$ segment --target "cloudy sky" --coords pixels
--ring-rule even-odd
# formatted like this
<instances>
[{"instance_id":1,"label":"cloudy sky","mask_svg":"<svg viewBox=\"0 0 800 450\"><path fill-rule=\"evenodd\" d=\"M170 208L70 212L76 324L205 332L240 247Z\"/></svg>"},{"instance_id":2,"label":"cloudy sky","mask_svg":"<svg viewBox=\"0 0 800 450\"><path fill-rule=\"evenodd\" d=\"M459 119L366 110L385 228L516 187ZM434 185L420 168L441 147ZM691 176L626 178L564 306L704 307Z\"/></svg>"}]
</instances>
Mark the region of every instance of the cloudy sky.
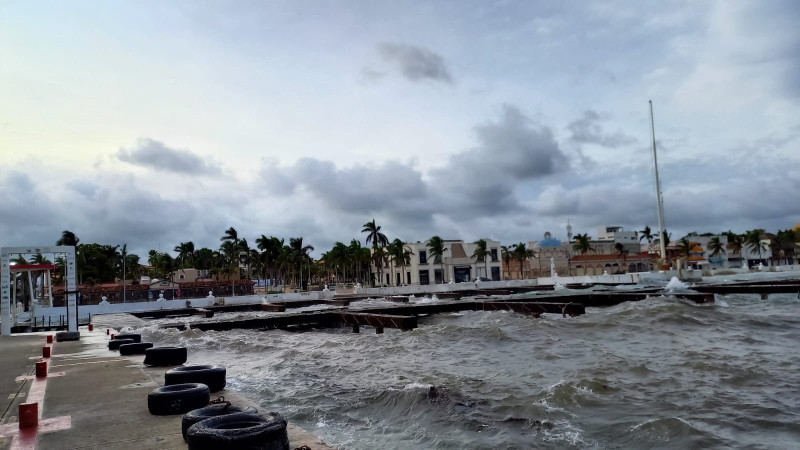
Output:
<instances>
[{"instance_id":1,"label":"cloudy sky","mask_svg":"<svg viewBox=\"0 0 800 450\"><path fill-rule=\"evenodd\" d=\"M150 248L170 249L184 239L215 248L224 229L232 225L251 242L259 235L302 236L319 250L360 235L361 225L374 217L392 239L423 240L433 235L471 240L484 236L508 242L538 240L546 230L563 239L568 219L576 232L594 233L598 225L613 224L635 229L656 224L648 101L654 101L667 226L673 232L789 228L800 221L800 4L795 1L493 2L255 1L217 2L38 2L0 1L0 245L53 244L62 229L73 230L84 242L123 243L144 254Z\"/></svg>"}]
</instances>

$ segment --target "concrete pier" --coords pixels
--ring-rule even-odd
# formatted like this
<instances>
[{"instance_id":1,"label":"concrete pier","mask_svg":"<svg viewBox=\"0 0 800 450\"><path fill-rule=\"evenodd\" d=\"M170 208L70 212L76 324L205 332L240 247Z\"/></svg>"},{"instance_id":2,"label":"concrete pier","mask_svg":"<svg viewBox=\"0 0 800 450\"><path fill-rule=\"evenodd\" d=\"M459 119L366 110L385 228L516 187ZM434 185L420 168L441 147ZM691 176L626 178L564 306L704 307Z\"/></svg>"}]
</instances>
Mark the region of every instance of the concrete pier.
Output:
<instances>
[{"instance_id":1,"label":"concrete pier","mask_svg":"<svg viewBox=\"0 0 800 450\"><path fill-rule=\"evenodd\" d=\"M46 345L45 333L0 338L0 403L3 413L0 423L0 450L43 449L183 449L188 448L181 435L181 415L169 416L152 416L147 409L147 394L164 383L163 374L167 368L149 368L142 365L143 356L122 356L106 349L107 337L101 323L91 333L81 326L81 341L53 343L48 361L48 377L43 379L33 377L35 362L41 359L42 347ZM20 431L17 414L19 402L38 401L39 427ZM291 449L305 445L313 449L329 449L319 439L290 424L289 433ZM235 404L247 406L258 406L232 392L224 390L211 396L223 395Z\"/></svg>"}]
</instances>

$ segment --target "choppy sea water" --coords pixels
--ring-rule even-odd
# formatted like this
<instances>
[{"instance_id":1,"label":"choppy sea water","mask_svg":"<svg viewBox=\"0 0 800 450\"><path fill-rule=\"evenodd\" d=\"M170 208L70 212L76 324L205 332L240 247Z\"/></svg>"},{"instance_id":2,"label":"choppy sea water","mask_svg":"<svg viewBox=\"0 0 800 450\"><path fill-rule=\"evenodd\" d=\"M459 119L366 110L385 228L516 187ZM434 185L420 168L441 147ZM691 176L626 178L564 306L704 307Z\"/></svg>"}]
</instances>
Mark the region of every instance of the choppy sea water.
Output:
<instances>
[{"instance_id":1,"label":"choppy sea water","mask_svg":"<svg viewBox=\"0 0 800 450\"><path fill-rule=\"evenodd\" d=\"M800 442L800 301L796 295L771 295L765 302L755 295L718 295L715 305L696 305L667 296L605 308L588 308L585 316L566 318L546 315L538 319L509 312L470 312L421 318L420 328L410 332L390 330L379 336L366 327L357 335L346 329L301 332L240 330L217 332L158 330L153 325L142 330L145 336L161 344L181 344L190 347L190 362L222 364L227 367L229 387L259 402L265 409L277 411L335 447L351 449L394 448L400 449L647 448L798 448Z\"/></svg>"}]
</instances>

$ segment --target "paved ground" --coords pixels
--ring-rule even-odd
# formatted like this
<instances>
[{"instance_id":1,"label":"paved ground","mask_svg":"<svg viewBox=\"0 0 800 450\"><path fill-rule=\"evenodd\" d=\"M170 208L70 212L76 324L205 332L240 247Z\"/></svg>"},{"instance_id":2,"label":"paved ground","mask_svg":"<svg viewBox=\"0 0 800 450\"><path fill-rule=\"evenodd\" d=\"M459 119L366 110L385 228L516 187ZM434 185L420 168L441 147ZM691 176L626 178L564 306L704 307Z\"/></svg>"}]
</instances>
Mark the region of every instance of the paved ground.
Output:
<instances>
[{"instance_id":1,"label":"paved ground","mask_svg":"<svg viewBox=\"0 0 800 450\"><path fill-rule=\"evenodd\" d=\"M33 374L35 360L29 359L42 355L42 348L45 343L44 333L39 335L16 335L0 337L0 425L12 421L17 422L18 404L25 401L27 390L30 386L30 381L16 381L17 377L24 374ZM0 438L0 443L4 441Z\"/></svg>"},{"instance_id":2,"label":"paved ground","mask_svg":"<svg viewBox=\"0 0 800 450\"><path fill-rule=\"evenodd\" d=\"M107 350L107 340L105 329L98 326L91 334L82 326L82 339L77 342L59 342L53 344L47 381L14 381L19 375L31 375L45 341L44 334L19 336L0 339L0 386L4 412L1 424L12 423L0 429L0 436L5 433L7 437L0 438L0 450L29 448L50 449L187 449L180 432L181 416L151 416L147 409L147 393L164 382L163 375L165 368L148 368L142 365L143 356L120 357L118 353ZM25 440L8 435L14 431L19 401L24 401L28 391L42 391L43 405L38 434ZM289 433L292 449L305 445L313 449L329 449L319 439L290 424ZM226 399L241 405L255 405L231 392L223 391L212 396L224 395Z\"/></svg>"}]
</instances>

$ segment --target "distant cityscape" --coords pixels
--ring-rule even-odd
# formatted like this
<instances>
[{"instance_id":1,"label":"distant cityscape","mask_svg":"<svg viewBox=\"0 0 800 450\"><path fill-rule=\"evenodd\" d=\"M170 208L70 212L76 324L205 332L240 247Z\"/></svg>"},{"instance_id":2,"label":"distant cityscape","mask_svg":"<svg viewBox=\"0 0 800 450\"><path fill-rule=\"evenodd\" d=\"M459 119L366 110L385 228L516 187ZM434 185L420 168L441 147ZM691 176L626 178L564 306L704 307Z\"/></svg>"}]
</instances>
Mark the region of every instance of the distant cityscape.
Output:
<instances>
[{"instance_id":1,"label":"distant cityscape","mask_svg":"<svg viewBox=\"0 0 800 450\"><path fill-rule=\"evenodd\" d=\"M349 244L338 242L316 259L309 254L315 249L300 237L285 239L263 235L255 239L253 248L232 226L222 235L219 249L196 248L191 241L181 242L170 252L149 251L146 265L125 246L81 242L75 234L65 230L56 244L76 246L79 284L83 304L97 304L105 297L113 302L151 300L161 295L168 299L204 296L210 291L217 295L246 295L259 291L266 292L316 290L342 283L369 286L396 286L527 279L557 276L610 275L671 269L691 269L713 274L795 264L800 238L800 225L773 233L758 229L743 233L690 233L674 241L666 232L666 259L661 256L658 232L645 225L642 230L627 230L620 226L599 226L594 234L574 234L571 226L567 224L563 241L546 231L540 240L507 244L491 239L480 239L474 242L444 239L436 235L425 241L405 242L399 239L389 240L374 220L364 224L361 239L352 239ZM43 297L48 291L57 304L63 300L63 258L57 255L36 255L27 259L20 256L14 259L15 295L25 305L31 297Z\"/></svg>"}]
</instances>

